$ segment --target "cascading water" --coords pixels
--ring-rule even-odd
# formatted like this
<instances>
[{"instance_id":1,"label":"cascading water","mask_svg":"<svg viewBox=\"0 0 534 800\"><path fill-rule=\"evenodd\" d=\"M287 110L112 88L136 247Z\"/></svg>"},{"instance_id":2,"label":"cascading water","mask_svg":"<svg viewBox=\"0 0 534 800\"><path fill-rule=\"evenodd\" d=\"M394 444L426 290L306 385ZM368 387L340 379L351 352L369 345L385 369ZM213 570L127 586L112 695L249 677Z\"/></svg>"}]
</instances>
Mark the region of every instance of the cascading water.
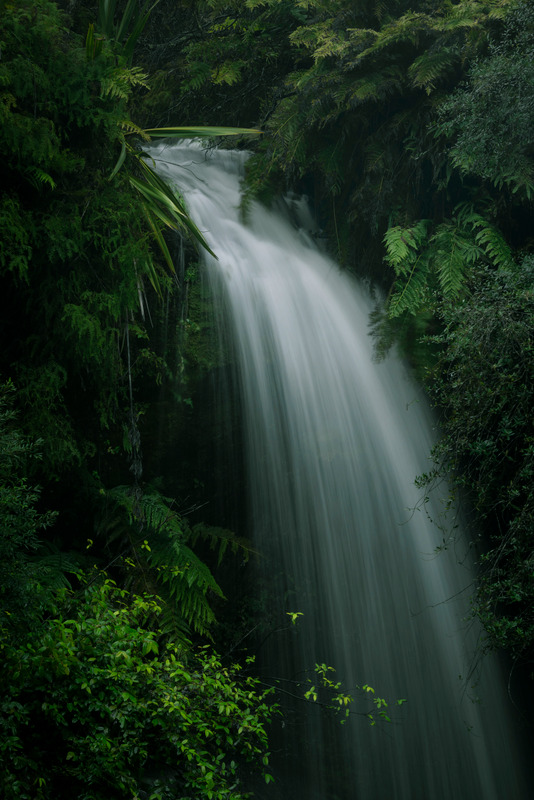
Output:
<instances>
[{"instance_id":1,"label":"cascading water","mask_svg":"<svg viewBox=\"0 0 534 800\"><path fill-rule=\"evenodd\" d=\"M245 154L226 151L203 151L198 144L156 146L151 152L162 175L183 190L191 213L220 260L206 259L207 272L220 299L223 324L232 339L239 374L252 537L262 556L262 575L282 619L289 610L303 613L284 640L272 636L260 652L261 669L295 694L293 684L318 662L333 665L346 690L367 681L387 700L408 699L394 714L394 722L371 727L365 718L352 717L344 727L329 713L296 700L273 742L276 783L257 791L259 797L291 800L526 800L530 795L503 675L492 658L476 664L477 624L467 619L473 574L467 549L459 532L441 554L434 553L444 536L428 517L439 518L441 509L429 503L423 510L413 478L428 470L433 421L419 389L396 358L375 364L367 325L371 304L366 292L318 251L311 239L281 216L254 205L246 226L239 220L240 182ZM370 703L357 699L356 709L370 711ZM294 201L295 210L306 217L305 203Z\"/></svg>"}]
</instances>

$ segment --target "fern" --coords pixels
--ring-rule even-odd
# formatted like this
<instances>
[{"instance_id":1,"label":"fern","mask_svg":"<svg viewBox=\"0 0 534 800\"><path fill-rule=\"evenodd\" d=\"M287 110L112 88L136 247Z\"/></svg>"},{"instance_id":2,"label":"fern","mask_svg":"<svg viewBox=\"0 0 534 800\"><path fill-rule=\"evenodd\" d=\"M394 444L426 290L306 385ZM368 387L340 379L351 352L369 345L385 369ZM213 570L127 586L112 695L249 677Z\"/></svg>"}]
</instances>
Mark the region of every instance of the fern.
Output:
<instances>
[{"instance_id":1,"label":"fern","mask_svg":"<svg viewBox=\"0 0 534 800\"><path fill-rule=\"evenodd\" d=\"M28 272L32 255L32 251L28 215L22 208L17 199L6 195L0 201L0 229L2 233L0 240L0 267L1 271L8 270L16 274L19 280L27 280Z\"/></svg>"},{"instance_id":2,"label":"fern","mask_svg":"<svg viewBox=\"0 0 534 800\"><path fill-rule=\"evenodd\" d=\"M430 241L433 264L437 273L443 296L448 299L454 299L458 297L462 289L468 265L473 266L483 253L482 249L477 245L472 235L458 224L458 220L451 222L441 223Z\"/></svg>"},{"instance_id":3,"label":"fern","mask_svg":"<svg viewBox=\"0 0 534 800\"><path fill-rule=\"evenodd\" d=\"M464 227L469 225L474 234L475 242L482 248L491 264L496 267L503 269L509 269L513 266L514 261L511 249L506 242L501 232L486 219L475 211L473 205L469 203L461 204L455 209L459 221Z\"/></svg>"},{"instance_id":4,"label":"fern","mask_svg":"<svg viewBox=\"0 0 534 800\"><path fill-rule=\"evenodd\" d=\"M204 524L198 524L193 527L189 537L193 548L199 539L208 542L211 550L217 552L217 562L219 567L229 547L234 555L240 552L247 562L251 552L255 552L248 541L242 537L238 537L230 530L214 526L208 526Z\"/></svg>"},{"instance_id":5,"label":"fern","mask_svg":"<svg viewBox=\"0 0 534 800\"><path fill-rule=\"evenodd\" d=\"M344 35L334 31L329 25L329 20L321 22L300 27L290 34L289 38L293 45L304 47L312 52L315 62L331 56L342 56L349 44Z\"/></svg>"},{"instance_id":6,"label":"fern","mask_svg":"<svg viewBox=\"0 0 534 800\"><path fill-rule=\"evenodd\" d=\"M386 247L386 254L385 259L387 263L394 268L395 272L398 276L404 276L412 273L414 265L416 261L422 244L426 239L430 222L429 220L421 220L410 228L405 228L398 226L389 228L384 236L384 243Z\"/></svg>"},{"instance_id":7,"label":"fern","mask_svg":"<svg viewBox=\"0 0 534 800\"><path fill-rule=\"evenodd\" d=\"M31 565L34 576L41 586L47 591L55 591L61 588L70 588L70 583L67 574L76 574L80 571L82 560L80 556L60 551L56 546L50 543L43 543L35 554L27 555L27 562Z\"/></svg>"},{"instance_id":8,"label":"fern","mask_svg":"<svg viewBox=\"0 0 534 800\"><path fill-rule=\"evenodd\" d=\"M166 599L168 604L172 602L181 616L197 633L206 635L215 618L209 602L208 596L210 592L219 597L224 596L207 566L196 556L192 550L171 533L165 535L161 532L150 537L150 549L146 557L149 565L156 572L158 584L169 590Z\"/></svg>"},{"instance_id":9,"label":"fern","mask_svg":"<svg viewBox=\"0 0 534 800\"><path fill-rule=\"evenodd\" d=\"M384 243L386 247L385 261L394 269L397 278L403 279L396 281L394 290L388 302L388 315L393 318L407 311L412 314L416 313L426 300L427 279L429 265L427 257L422 256L421 250L428 237L429 220L421 220L409 228L397 226L389 228L384 237Z\"/></svg>"},{"instance_id":10,"label":"fern","mask_svg":"<svg viewBox=\"0 0 534 800\"><path fill-rule=\"evenodd\" d=\"M409 12L398 19L386 23L377 34L374 42L360 54L359 59L363 59L381 51L390 46L401 42L416 45L421 34L426 31L431 27L430 19L427 15L420 13Z\"/></svg>"},{"instance_id":11,"label":"fern","mask_svg":"<svg viewBox=\"0 0 534 800\"><path fill-rule=\"evenodd\" d=\"M189 70L190 76L188 80L184 80L181 85L181 90L184 92L189 90L192 91L197 91L210 81L212 72L209 65L202 62L194 62L189 65Z\"/></svg>"},{"instance_id":12,"label":"fern","mask_svg":"<svg viewBox=\"0 0 534 800\"><path fill-rule=\"evenodd\" d=\"M476 240L484 249L492 264L503 269L511 269L514 263L511 249L506 242L500 231L496 228L485 221L482 222L481 228L475 235Z\"/></svg>"},{"instance_id":13,"label":"fern","mask_svg":"<svg viewBox=\"0 0 534 800\"><path fill-rule=\"evenodd\" d=\"M31 183L37 188L42 185L46 185L53 189L57 186L52 177L47 172L37 167L33 166L26 169L26 173Z\"/></svg>"},{"instance_id":14,"label":"fern","mask_svg":"<svg viewBox=\"0 0 534 800\"><path fill-rule=\"evenodd\" d=\"M501 164L497 165L496 170L497 175L492 180L493 183L499 190L506 186L511 190L512 194L525 194L529 202L534 196L534 169L531 162L528 157L521 154L516 156L514 163L509 166L505 166Z\"/></svg>"},{"instance_id":15,"label":"fern","mask_svg":"<svg viewBox=\"0 0 534 800\"><path fill-rule=\"evenodd\" d=\"M139 136L145 141L149 141L150 138L141 127L134 123L129 119L123 119L118 124L120 129L126 133L124 134L134 134Z\"/></svg>"},{"instance_id":16,"label":"fern","mask_svg":"<svg viewBox=\"0 0 534 800\"><path fill-rule=\"evenodd\" d=\"M346 102L351 106L368 100L377 102L382 100L395 91L401 89L403 77L403 72L398 66L393 66L373 73L355 81L349 92L347 93Z\"/></svg>"},{"instance_id":17,"label":"fern","mask_svg":"<svg viewBox=\"0 0 534 800\"><path fill-rule=\"evenodd\" d=\"M127 101L130 99L132 87L141 86L148 89L147 76L140 67L117 67L107 73L101 80L101 95L103 98L108 97Z\"/></svg>"},{"instance_id":18,"label":"fern","mask_svg":"<svg viewBox=\"0 0 534 800\"><path fill-rule=\"evenodd\" d=\"M428 95L435 87L437 82L445 79L458 62L459 54L456 48L445 47L436 51L428 51L417 57L411 65L408 70L412 85L417 88L424 88Z\"/></svg>"},{"instance_id":19,"label":"fern","mask_svg":"<svg viewBox=\"0 0 534 800\"><path fill-rule=\"evenodd\" d=\"M114 337L116 331L103 328L101 320L95 315L91 313L83 305L65 304L62 321L67 322L70 326L77 339L77 346L78 352L88 356L96 361L98 361L102 353L108 351L110 343L110 337Z\"/></svg>"},{"instance_id":20,"label":"fern","mask_svg":"<svg viewBox=\"0 0 534 800\"><path fill-rule=\"evenodd\" d=\"M389 299L388 306L388 316L395 318L406 312L412 315L417 314L427 303L429 299L428 283L429 267L429 262L427 257L420 255L414 259L414 261L404 283L396 282L396 289Z\"/></svg>"},{"instance_id":21,"label":"fern","mask_svg":"<svg viewBox=\"0 0 534 800\"><path fill-rule=\"evenodd\" d=\"M467 275L471 274L475 265L486 262L497 268L510 269L514 263L511 251L499 230L473 208L473 204L465 203L456 207L455 214L451 219L439 224L431 236L428 235L430 220L422 220L410 228L390 227L383 238L386 249L385 261L394 269L396 276L405 280L397 281L388 305L389 317L395 317L406 311L412 314L417 313L426 301L430 291L437 287L443 298L450 300L458 298L465 289Z\"/></svg>"},{"instance_id":22,"label":"fern","mask_svg":"<svg viewBox=\"0 0 534 800\"><path fill-rule=\"evenodd\" d=\"M98 529L111 542L119 540L122 544L126 544L133 557L128 563L133 570L131 579L139 581L140 577L157 585L157 591L167 603L166 617L167 623L174 619L176 631L183 631L189 627L203 635L209 635L209 629L215 618L210 603L211 596L224 597L222 591L208 568L185 543L190 534L188 526L172 508L172 501L157 493L143 494L125 486L120 486L108 491L106 509Z\"/></svg>"},{"instance_id":23,"label":"fern","mask_svg":"<svg viewBox=\"0 0 534 800\"><path fill-rule=\"evenodd\" d=\"M225 62L212 71L212 82L218 85L224 84L233 85L241 81L242 75L242 71L246 64L244 61L225 61Z\"/></svg>"},{"instance_id":24,"label":"fern","mask_svg":"<svg viewBox=\"0 0 534 800\"><path fill-rule=\"evenodd\" d=\"M480 27L487 17L494 19L499 19L506 15L508 8L514 4L514 0L462 0L462 1L448 6L442 19L438 23L439 28L444 31L457 30L461 28L470 29Z\"/></svg>"}]
</instances>

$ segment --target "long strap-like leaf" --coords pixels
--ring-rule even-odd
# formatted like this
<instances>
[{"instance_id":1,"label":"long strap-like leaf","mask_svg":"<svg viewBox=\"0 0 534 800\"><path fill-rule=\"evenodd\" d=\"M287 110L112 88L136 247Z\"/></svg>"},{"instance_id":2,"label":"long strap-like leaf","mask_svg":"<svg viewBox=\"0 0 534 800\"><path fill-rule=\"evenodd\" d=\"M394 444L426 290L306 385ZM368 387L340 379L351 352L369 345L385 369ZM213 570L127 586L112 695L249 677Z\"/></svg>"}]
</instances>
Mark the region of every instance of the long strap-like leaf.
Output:
<instances>
[{"instance_id":1,"label":"long strap-like leaf","mask_svg":"<svg viewBox=\"0 0 534 800\"><path fill-rule=\"evenodd\" d=\"M177 126L171 127L145 129L143 132L152 138L195 138L199 137L204 138L222 136L255 135L260 135L263 131L256 129L252 129L229 127L208 126L202 127L189 127Z\"/></svg>"}]
</instances>

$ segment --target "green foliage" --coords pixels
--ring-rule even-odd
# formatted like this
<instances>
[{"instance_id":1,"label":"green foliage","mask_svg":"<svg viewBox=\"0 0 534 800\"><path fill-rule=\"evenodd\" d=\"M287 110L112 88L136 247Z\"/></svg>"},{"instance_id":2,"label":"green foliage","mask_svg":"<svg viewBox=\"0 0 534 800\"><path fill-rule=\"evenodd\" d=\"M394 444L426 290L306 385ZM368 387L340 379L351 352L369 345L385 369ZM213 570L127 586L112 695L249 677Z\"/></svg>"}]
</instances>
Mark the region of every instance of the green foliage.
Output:
<instances>
[{"instance_id":1,"label":"green foliage","mask_svg":"<svg viewBox=\"0 0 534 800\"><path fill-rule=\"evenodd\" d=\"M376 725L375 715L381 720L390 724L391 720L387 710L389 705L385 699L377 696L374 689L367 684L356 688L363 698L372 697L372 703L375 707L372 711L356 712L351 710L351 705L354 701L353 697L342 690L341 682L334 680L331 673L336 672L334 668L323 663L315 665L315 673L317 686L313 685L305 692L304 699L319 703L342 717L340 721L342 725L350 715L356 713L364 716L369 720L371 727ZM395 701L394 706L400 706L407 700L402 699ZM312 679L308 679L308 683L312 683ZM320 696L326 698L321 700Z\"/></svg>"},{"instance_id":2,"label":"green foliage","mask_svg":"<svg viewBox=\"0 0 534 800\"><path fill-rule=\"evenodd\" d=\"M269 133L250 166L251 190L265 197L265 181L280 181L280 174L290 186L303 178L314 179L320 214L329 217L332 237L338 244L338 257L361 270L380 272L381 240L392 216L402 219L402 227L417 219L438 219L451 198L428 189L430 176L440 177L447 168L446 155L428 131L441 100L461 78L466 62L486 47L490 32L510 4L506 2L463 2L455 4L419 4L409 10L402 4L357 4L341 1L301 4L306 10L306 23L286 31L293 50L294 69L287 74L280 98L270 113L266 127ZM451 277L451 266L443 265L444 281ZM326 159L323 154L336 151L335 160Z\"/></svg>"},{"instance_id":3,"label":"green foliage","mask_svg":"<svg viewBox=\"0 0 534 800\"><path fill-rule=\"evenodd\" d=\"M208 567L193 551L199 541L207 542L211 550L217 553L217 565L220 565L229 548L235 554L239 551L248 559L250 548L249 544L228 530L199 523L191 529L186 519L173 509L174 501L153 490L143 493L139 487L119 486L105 493L105 506L97 525L97 534L105 538L108 546L118 549L120 563L126 567L126 584L136 590L141 589L157 592L164 603L161 624L165 630L181 636L190 630L209 637L215 618L211 603L218 598L224 598L223 593Z\"/></svg>"},{"instance_id":4,"label":"green foliage","mask_svg":"<svg viewBox=\"0 0 534 800\"><path fill-rule=\"evenodd\" d=\"M467 202L456 208L454 217L437 225L432 234L430 220L422 220L410 228L398 226L390 227L385 234L386 262L393 268L398 279L388 305L388 313L392 318L406 312L415 315L426 310L434 312L439 299L456 300L466 293L469 280L478 267L488 263L497 268L506 269L512 266L512 253L500 231Z\"/></svg>"},{"instance_id":5,"label":"green foliage","mask_svg":"<svg viewBox=\"0 0 534 800\"><path fill-rule=\"evenodd\" d=\"M288 694L295 699L301 699L306 702L314 704L326 710L334 717L338 717L342 726L350 716L358 716L365 717L373 728L378 722L391 723L391 709L402 706L407 701L403 698L389 703L383 698L376 695L374 688L366 684L354 687L354 693L358 698L350 694L343 688L341 681L337 681L334 676L335 668L324 663L315 663L312 675L304 680L294 680L290 682L302 695L297 694L282 687L277 680L276 689L282 699L284 694ZM295 625L302 612L286 612L290 619L291 625ZM357 710L352 706L358 701L359 706L368 707L364 710ZM372 707L368 708L369 698L372 702Z\"/></svg>"},{"instance_id":6,"label":"green foliage","mask_svg":"<svg viewBox=\"0 0 534 800\"><path fill-rule=\"evenodd\" d=\"M0 370L17 382L21 424L30 439L42 438L42 461L30 460L21 476L20 505L27 509L28 525L38 524L31 511L39 496L31 487L33 476L66 507L59 524L59 537L74 538L66 519L76 518L74 537L79 548L93 531L93 517L105 499L108 518L101 520L98 559L107 558L106 548L116 548L112 557L130 561L124 579L141 588L158 586L166 601L164 622L169 630L207 633L214 619L210 601L223 595L212 574L189 546L208 533L204 527L194 535L171 508L173 502L154 494L141 495L139 488L106 491L104 487L128 480L128 459L138 482L142 470L139 427L152 395L148 384L179 381L164 356L154 350L154 327L161 322L161 299L176 305L181 288L163 230L178 229L204 240L187 214L179 195L162 181L137 143L161 136L236 136L242 129L192 126L142 129L129 120L129 106L134 90L146 87L145 71L131 64L132 35L138 36L148 5L141 12L133 1L120 6L101 0L98 26L90 25L85 40L67 29L68 19L48 0L26 0L5 10L0 67L0 141L5 157L0 166L4 192L0 206L0 272L4 289L0 307L5 344L0 362ZM58 567L64 556L49 543L41 562ZM219 557L228 545L237 546L230 533L219 530ZM24 560L19 547L12 559ZM125 464L119 467L117 457L122 451ZM164 254L160 262L152 244ZM184 357L171 353L172 363Z\"/></svg>"},{"instance_id":7,"label":"green foliage","mask_svg":"<svg viewBox=\"0 0 534 800\"><path fill-rule=\"evenodd\" d=\"M118 547L121 559L128 569L130 582L134 587L157 591L165 602L163 624L167 629L182 633L192 627L197 633L206 635L215 618L210 603L210 598L223 597L222 592L207 566L200 560L186 543L190 532L187 523L172 508L173 501L155 492L143 494L139 489L121 486L107 492L105 509L98 524L97 533L104 536L110 545Z\"/></svg>"},{"instance_id":8,"label":"green foliage","mask_svg":"<svg viewBox=\"0 0 534 800\"><path fill-rule=\"evenodd\" d=\"M81 431L71 415L70 400L77 384L82 385L104 426L115 420L122 400L119 396L125 368L121 358L122 320L137 308L151 257L146 235L139 226L143 208L127 192L121 176L113 188L101 174L109 162L111 171L120 122L125 115L126 100L106 89L120 78L113 54L103 45L98 59L88 60L81 40L65 29L66 20L54 4L43 0L28 1L8 6L4 17L1 77L2 90L11 101L1 104L3 117L0 129L0 143L4 156L0 169L4 193L0 213L0 268L5 287L2 303L5 346L0 368L14 379L19 389L18 402L24 408L23 423L31 437L43 436L43 466L53 475L80 463L93 446L88 441L90 430Z\"/></svg>"},{"instance_id":9,"label":"green foliage","mask_svg":"<svg viewBox=\"0 0 534 800\"><path fill-rule=\"evenodd\" d=\"M11 636L18 636L38 622L41 613L47 604L47 593L52 586L65 584L64 572L76 569L70 558L43 551L40 540L43 531L52 526L57 515L52 512L43 512L38 509L41 488L28 484L28 461L39 459L42 441L31 442L20 433L13 405L15 390L12 384L8 382L0 387L0 605L1 609L0 630L9 631Z\"/></svg>"},{"instance_id":10,"label":"green foliage","mask_svg":"<svg viewBox=\"0 0 534 800\"><path fill-rule=\"evenodd\" d=\"M534 110L534 12L530 3L520 3L508 13L502 39L492 44L488 57L477 61L469 73L469 81L444 101L440 108L440 121L435 127L436 135L444 135L452 140L451 157L453 164L465 174L474 175L491 182L499 191L505 187L514 195L530 201L534 195L534 166L532 159L533 132L531 122Z\"/></svg>"},{"instance_id":11,"label":"green foliage","mask_svg":"<svg viewBox=\"0 0 534 800\"><path fill-rule=\"evenodd\" d=\"M158 0L152 3L148 0L141 6L136 0L128 0L123 8L120 18L116 21L117 11L117 0L99 0L98 7L98 18L97 29L117 46L122 57L129 63L132 59L135 46L146 25L152 7L157 4ZM90 28L90 35L93 33Z\"/></svg>"},{"instance_id":12,"label":"green foliage","mask_svg":"<svg viewBox=\"0 0 534 800\"><path fill-rule=\"evenodd\" d=\"M534 565L532 560L534 520L534 444L532 440L534 299L532 289L534 278L534 259L529 255L521 264L495 270L487 268L478 272L476 289L461 305L443 305L445 332L437 339L443 350L440 375L432 385L434 397L444 410L443 436L433 454L442 472L453 474L456 483L466 491L490 543L481 560L482 578L475 599L475 609L487 630L489 645L505 648L515 656L532 658L534 643Z\"/></svg>"},{"instance_id":13,"label":"green foliage","mask_svg":"<svg viewBox=\"0 0 534 800\"><path fill-rule=\"evenodd\" d=\"M168 34L168 41L176 41L176 31L179 26L181 48L161 46L162 59L158 66L164 70L168 80L176 85L175 96L179 96L181 113L194 123L201 122L210 125L216 120L220 124L257 124L278 91L278 83L290 68L291 58L287 35L306 14L291 0L275 3L251 3L240 0L228 0L217 2L206 1L181 8L180 17Z\"/></svg>"},{"instance_id":14,"label":"green foliage","mask_svg":"<svg viewBox=\"0 0 534 800\"><path fill-rule=\"evenodd\" d=\"M200 540L208 543L211 550L217 554L217 565L220 566L228 550L235 555L239 553L244 561L246 562L253 551L249 541L241 537L237 537L233 531L217 526L206 525L205 523L199 523L193 527L188 537L193 547Z\"/></svg>"},{"instance_id":15,"label":"green foliage","mask_svg":"<svg viewBox=\"0 0 534 800\"><path fill-rule=\"evenodd\" d=\"M20 280L27 277L29 262L31 257L30 234L28 227L30 220L23 212L16 197L4 196L0 201L0 227L5 234L0 241L0 268L2 272L7 271L15 273Z\"/></svg>"},{"instance_id":16,"label":"green foliage","mask_svg":"<svg viewBox=\"0 0 534 800\"><path fill-rule=\"evenodd\" d=\"M429 226L429 220L422 220L410 228L403 228L398 225L388 229L384 237L384 241L386 248L386 260L394 269L397 276L405 279L402 288L398 289L389 302L389 314L394 318L408 309L417 311L429 301L427 280L428 282L429 262L424 253L421 253L422 245L427 239L427 233Z\"/></svg>"},{"instance_id":17,"label":"green foliage","mask_svg":"<svg viewBox=\"0 0 534 800\"><path fill-rule=\"evenodd\" d=\"M164 630L182 638L190 631L208 637L215 621L212 603L218 599L224 599L223 593L209 568L194 552L199 542L206 542L212 552L216 554L216 563L219 567L229 549L235 555L238 551L247 559L251 548L248 542L226 529L198 523L191 529L186 519L173 509L174 501L153 490L143 493L139 487L118 486L104 494L105 505L97 524L97 535L104 538L108 547L118 554L113 563L117 560L125 568L124 579L126 585L137 590L150 590L158 593L163 604L160 624Z\"/></svg>"},{"instance_id":18,"label":"green foliage","mask_svg":"<svg viewBox=\"0 0 534 800\"><path fill-rule=\"evenodd\" d=\"M145 622L161 612L157 597L130 595L107 579L91 576L76 594L67 590L57 592L51 616L38 635L17 646L4 642L1 646L2 664L0 714L0 776L5 800L42 800L66 796L78 800L115 800L145 796L153 800L202 797L217 800L243 800L251 795L242 790L241 765L249 761L269 782L266 727L274 710L255 679L242 674L238 665L226 665L206 646L186 653L181 646L164 638Z\"/></svg>"}]
</instances>

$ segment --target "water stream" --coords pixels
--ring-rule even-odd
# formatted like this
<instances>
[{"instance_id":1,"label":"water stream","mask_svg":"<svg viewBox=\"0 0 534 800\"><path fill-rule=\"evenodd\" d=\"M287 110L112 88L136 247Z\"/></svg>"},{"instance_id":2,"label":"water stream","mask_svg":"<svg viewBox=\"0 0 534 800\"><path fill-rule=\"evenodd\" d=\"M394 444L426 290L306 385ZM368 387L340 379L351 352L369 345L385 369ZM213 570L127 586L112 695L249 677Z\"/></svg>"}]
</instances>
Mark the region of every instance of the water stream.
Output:
<instances>
[{"instance_id":1,"label":"water stream","mask_svg":"<svg viewBox=\"0 0 534 800\"><path fill-rule=\"evenodd\" d=\"M221 324L235 351L242 404L251 537L262 556L258 584L265 586L273 618L290 622L286 612L302 612L296 625L283 635L270 637L260 651L260 669L292 694L303 694L296 685L317 662L333 666L348 692L367 682L386 700L408 699L391 712L392 722L371 726L366 718L354 715L343 725L326 710L295 700L273 735L275 783L257 790L258 798L282 800L522 800L530 797L513 707L506 690L506 677L495 660L476 656L480 630L468 617L473 571L467 540L459 528L443 531L428 519L440 520L443 510L439 498L424 505L413 478L428 469L434 422L421 391L398 358L375 363L369 329L369 294L319 251L308 232L314 226L303 199L289 203L300 229L283 216L253 205L246 226L239 215L240 181L246 156L240 152L204 151L196 144L161 145L151 150L164 177L182 188L191 214L220 260L206 258L206 272L220 301ZM355 693L354 711L368 711L372 702Z\"/></svg>"}]
</instances>

